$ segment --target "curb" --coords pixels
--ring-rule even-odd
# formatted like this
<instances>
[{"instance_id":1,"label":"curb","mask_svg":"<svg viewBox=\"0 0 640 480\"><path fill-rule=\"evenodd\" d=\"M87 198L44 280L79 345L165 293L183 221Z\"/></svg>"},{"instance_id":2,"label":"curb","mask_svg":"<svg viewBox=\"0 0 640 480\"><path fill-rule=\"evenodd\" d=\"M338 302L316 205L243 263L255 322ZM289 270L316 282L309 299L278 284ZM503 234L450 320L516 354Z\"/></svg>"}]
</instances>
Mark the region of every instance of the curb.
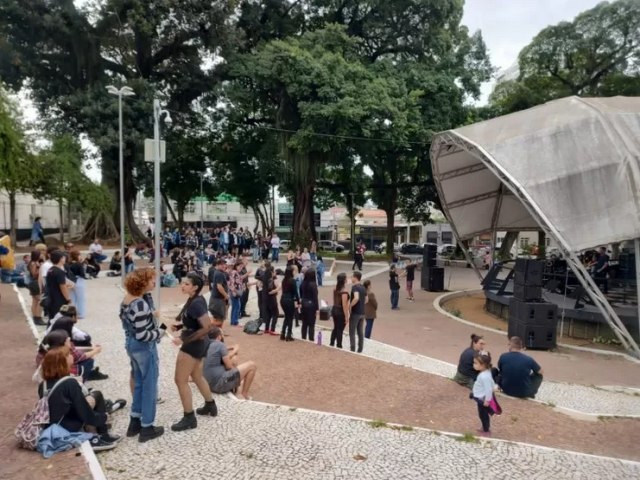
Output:
<instances>
[{"instance_id":1,"label":"curb","mask_svg":"<svg viewBox=\"0 0 640 480\"><path fill-rule=\"evenodd\" d=\"M473 327L479 329L507 336L507 332L482 325L462 319L453 315L442 307L441 303L445 301L477 294L482 293L482 289L471 289L445 293L435 298L433 302L433 306L439 313L459 322ZM597 354L615 356L620 356L634 363L640 364L640 360L625 353L621 352L602 350L588 347L584 347L561 343L557 343L560 347Z\"/></svg>"},{"instance_id":2,"label":"curb","mask_svg":"<svg viewBox=\"0 0 640 480\"><path fill-rule=\"evenodd\" d=\"M88 441L84 441L81 445L79 449L83 456L93 479L96 480L106 480L106 477L96 456ZM32 319L27 305L17 286L13 283L13 288L24 313L26 321L34 337L36 345L40 340L40 335Z\"/></svg>"}]
</instances>

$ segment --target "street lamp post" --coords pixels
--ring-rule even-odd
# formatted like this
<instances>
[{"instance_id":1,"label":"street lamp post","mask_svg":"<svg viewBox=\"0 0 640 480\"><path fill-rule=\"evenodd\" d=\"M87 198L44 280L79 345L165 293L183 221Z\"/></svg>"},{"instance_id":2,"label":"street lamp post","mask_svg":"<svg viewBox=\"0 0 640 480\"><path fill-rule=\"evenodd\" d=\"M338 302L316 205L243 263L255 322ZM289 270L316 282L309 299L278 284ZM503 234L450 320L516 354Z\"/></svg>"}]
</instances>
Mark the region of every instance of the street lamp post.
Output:
<instances>
[{"instance_id":1,"label":"street lamp post","mask_svg":"<svg viewBox=\"0 0 640 480\"><path fill-rule=\"evenodd\" d=\"M154 247L155 247L154 264L157 276L155 291L155 306L156 310L160 310L160 284L161 272L160 268L162 223L161 220L161 204L160 181L161 148L160 133L160 118L166 114L165 121L167 124L171 123L171 118L168 111L161 109L159 100L155 98L153 103L154 117L154 202L155 230L154 234L155 238Z\"/></svg>"},{"instance_id":2,"label":"street lamp post","mask_svg":"<svg viewBox=\"0 0 640 480\"><path fill-rule=\"evenodd\" d=\"M125 266L125 244L124 199L124 177L123 154L123 123L122 100L122 96L131 96L135 95L134 91L128 86L124 86L118 89L114 86L106 86L108 93L118 97L119 117L119 200L120 224L121 280L121 284L124 288Z\"/></svg>"},{"instance_id":3,"label":"street lamp post","mask_svg":"<svg viewBox=\"0 0 640 480\"><path fill-rule=\"evenodd\" d=\"M354 201L355 193L349 193L351 200L351 216L350 214L351 220L351 253L353 258L355 259L355 225L356 221L355 216L355 205Z\"/></svg>"},{"instance_id":4,"label":"street lamp post","mask_svg":"<svg viewBox=\"0 0 640 480\"><path fill-rule=\"evenodd\" d=\"M201 220L200 224L201 235L204 229L203 225L204 221L203 204L203 181L204 173L200 173L200 200Z\"/></svg>"}]
</instances>

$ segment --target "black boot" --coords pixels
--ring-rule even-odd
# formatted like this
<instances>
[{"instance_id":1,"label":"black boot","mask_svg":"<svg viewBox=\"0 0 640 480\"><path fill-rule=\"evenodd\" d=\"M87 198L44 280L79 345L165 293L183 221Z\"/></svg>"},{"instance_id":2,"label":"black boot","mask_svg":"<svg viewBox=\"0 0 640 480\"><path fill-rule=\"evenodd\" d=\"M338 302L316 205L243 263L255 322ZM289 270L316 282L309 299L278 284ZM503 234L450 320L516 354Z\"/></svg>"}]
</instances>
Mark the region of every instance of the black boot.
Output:
<instances>
[{"instance_id":1,"label":"black boot","mask_svg":"<svg viewBox=\"0 0 640 480\"><path fill-rule=\"evenodd\" d=\"M294 338L290 335L288 335L285 340L288 342L294 341Z\"/></svg>"},{"instance_id":2,"label":"black boot","mask_svg":"<svg viewBox=\"0 0 640 480\"><path fill-rule=\"evenodd\" d=\"M157 427L152 425L148 427L142 427L140 432L138 441L141 443L160 437L164 432L164 427Z\"/></svg>"},{"instance_id":3,"label":"black boot","mask_svg":"<svg viewBox=\"0 0 640 480\"><path fill-rule=\"evenodd\" d=\"M197 419L193 411L188 413L185 412L183 418L178 422L172 425L171 428L172 431L182 431L190 429L193 429L197 427Z\"/></svg>"},{"instance_id":4,"label":"black boot","mask_svg":"<svg viewBox=\"0 0 640 480\"><path fill-rule=\"evenodd\" d=\"M280 336L280 340L283 341L285 340L285 335L284 331L282 331Z\"/></svg>"},{"instance_id":5,"label":"black boot","mask_svg":"<svg viewBox=\"0 0 640 480\"><path fill-rule=\"evenodd\" d=\"M142 428L141 424L141 420L140 418L130 417L130 421L126 434L127 437L132 437L137 435L140 433Z\"/></svg>"},{"instance_id":6,"label":"black boot","mask_svg":"<svg viewBox=\"0 0 640 480\"><path fill-rule=\"evenodd\" d=\"M209 402L205 402L205 404L203 407L196 409L196 413L199 415L216 417L218 413L217 406L215 402L215 400L213 400Z\"/></svg>"}]
</instances>

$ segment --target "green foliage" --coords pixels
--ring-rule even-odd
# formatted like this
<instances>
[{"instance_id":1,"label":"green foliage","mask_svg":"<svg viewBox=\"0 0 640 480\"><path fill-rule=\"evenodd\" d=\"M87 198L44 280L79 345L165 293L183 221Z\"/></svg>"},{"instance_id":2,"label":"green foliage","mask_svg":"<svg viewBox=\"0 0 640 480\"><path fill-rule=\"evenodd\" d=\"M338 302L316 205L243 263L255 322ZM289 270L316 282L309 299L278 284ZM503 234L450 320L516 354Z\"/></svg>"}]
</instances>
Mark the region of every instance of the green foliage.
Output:
<instances>
[{"instance_id":1,"label":"green foliage","mask_svg":"<svg viewBox=\"0 0 640 480\"><path fill-rule=\"evenodd\" d=\"M23 132L17 118L16 105L10 100L5 91L0 84L0 188L11 194L27 190L30 185L33 171L30 167L29 156L25 148Z\"/></svg>"}]
</instances>

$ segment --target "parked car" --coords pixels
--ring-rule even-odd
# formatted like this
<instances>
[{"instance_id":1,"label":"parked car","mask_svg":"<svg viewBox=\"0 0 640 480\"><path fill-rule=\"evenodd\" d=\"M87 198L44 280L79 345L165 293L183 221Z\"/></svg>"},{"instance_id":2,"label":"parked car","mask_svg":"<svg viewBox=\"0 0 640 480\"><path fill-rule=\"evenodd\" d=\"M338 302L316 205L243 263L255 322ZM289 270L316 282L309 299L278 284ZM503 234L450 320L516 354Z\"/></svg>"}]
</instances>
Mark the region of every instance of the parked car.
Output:
<instances>
[{"instance_id":1,"label":"parked car","mask_svg":"<svg viewBox=\"0 0 640 480\"><path fill-rule=\"evenodd\" d=\"M443 244L438 247L438 254L442 256L448 256L452 255L455 251L456 249L456 245L454 244Z\"/></svg>"},{"instance_id":2,"label":"parked car","mask_svg":"<svg viewBox=\"0 0 640 480\"><path fill-rule=\"evenodd\" d=\"M318 248L319 250L336 252L339 253L344 251L345 250L344 246L336 242L328 240L320 240L318 243Z\"/></svg>"},{"instance_id":3,"label":"parked car","mask_svg":"<svg viewBox=\"0 0 640 480\"><path fill-rule=\"evenodd\" d=\"M387 243L386 242L382 242L374 247L374 249L377 253L381 254L386 252L386 247ZM395 252L399 251L400 247L397 243L394 243L393 247L393 251Z\"/></svg>"},{"instance_id":4,"label":"parked car","mask_svg":"<svg viewBox=\"0 0 640 480\"><path fill-rule=\"evenodd\" d=\"M290 240L286 240L286 239L280 241L280 245L279 249L285 251L290 249L291 244Z\"/></svg>"},{"instance_id":5,"label":"parked car","mask_svg":"<svg viewBox=\"0 0 640 480\"><path fill-rule=\"evenodd\" d=\"M424 252L424 246L420 244L412 243L403 243L400 247L400 253L405 254L423 254Z\"/></svg>"}]
</instances>

